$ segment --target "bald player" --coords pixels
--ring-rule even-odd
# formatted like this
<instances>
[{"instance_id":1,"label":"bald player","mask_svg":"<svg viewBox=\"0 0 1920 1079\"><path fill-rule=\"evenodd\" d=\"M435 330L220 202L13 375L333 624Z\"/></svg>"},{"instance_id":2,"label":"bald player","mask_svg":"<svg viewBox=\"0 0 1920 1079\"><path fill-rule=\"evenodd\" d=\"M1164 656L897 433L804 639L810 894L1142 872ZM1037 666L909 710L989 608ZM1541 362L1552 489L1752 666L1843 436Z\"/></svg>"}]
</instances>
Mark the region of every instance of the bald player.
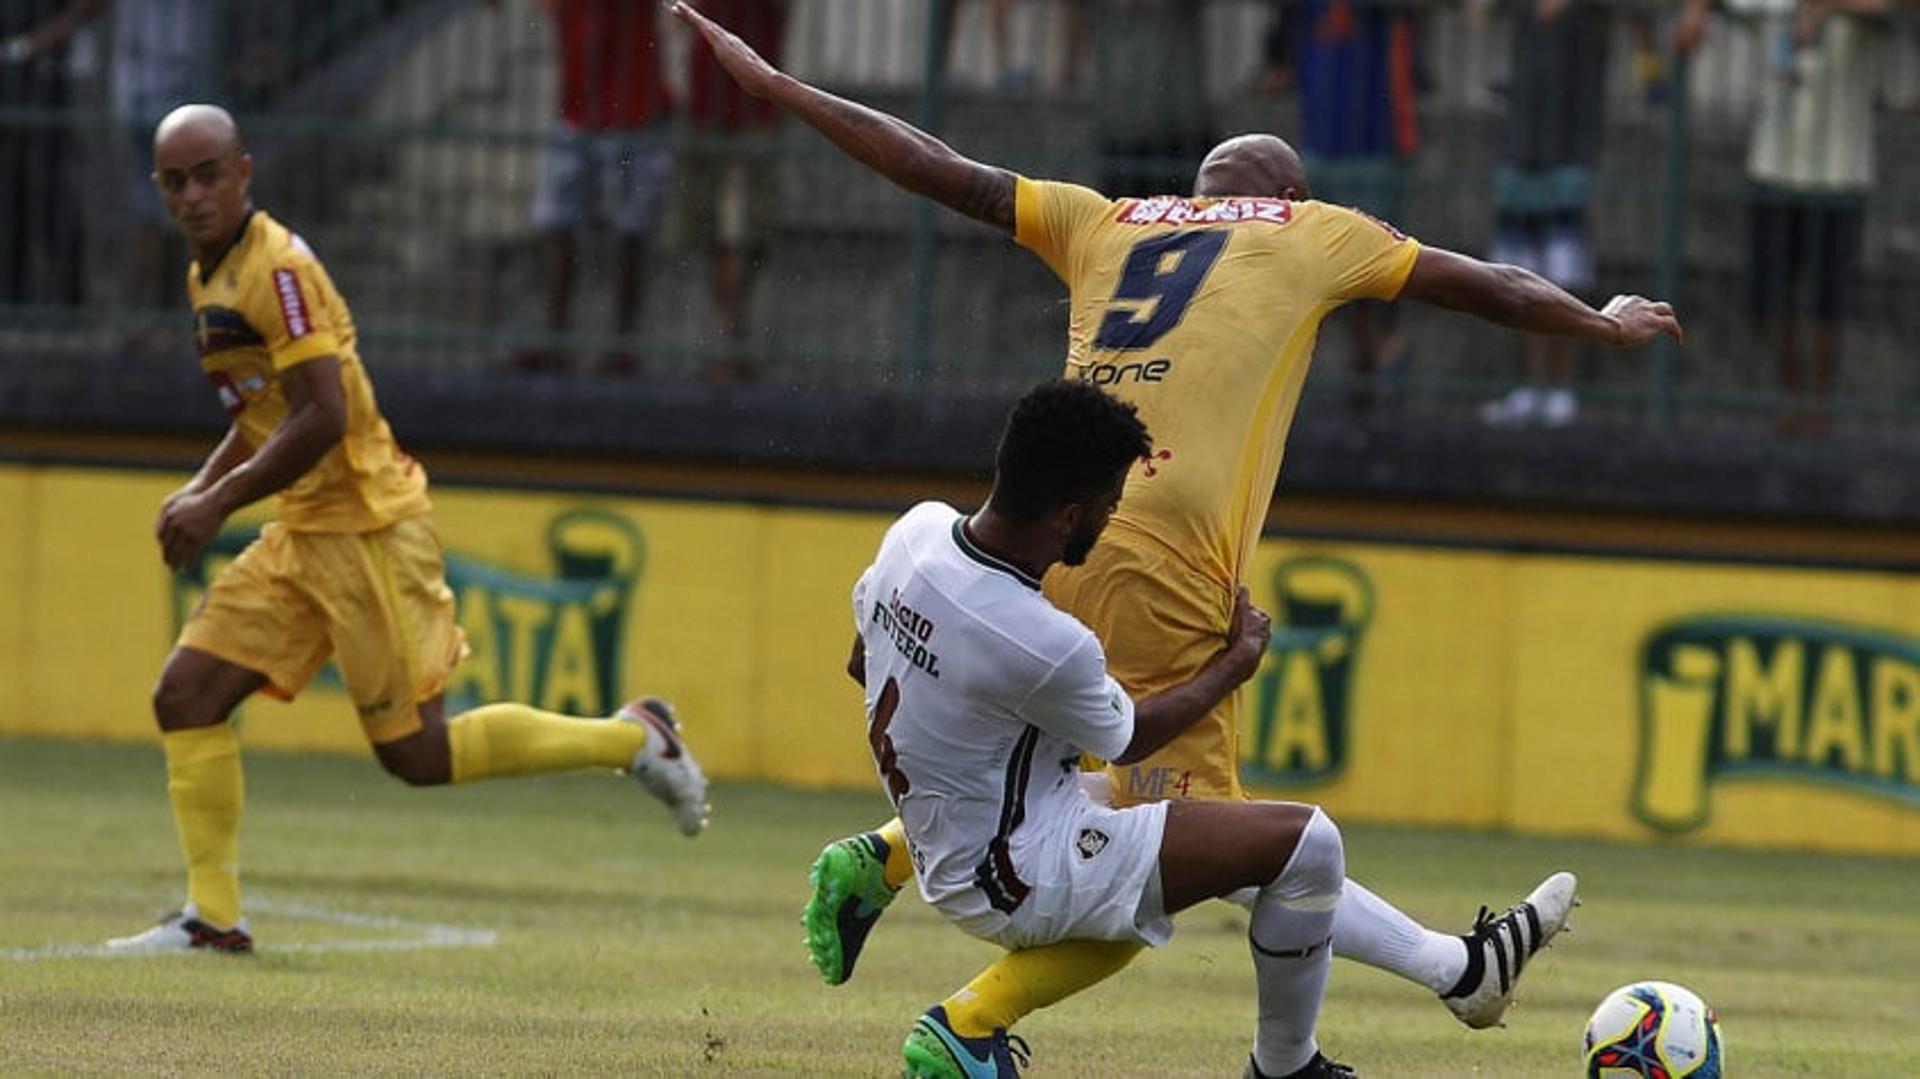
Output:
<instances>
[{"instance_id":1,"label":"bald player","mask_svg":"<svg viewBox=\"0 0 1920 1079\"><path fill-rule=\"evenodd\" d=\"M1033 180L974 161L899 119L824 92L774 69L727 31L681 3L672 10L706 37L741 86L799 117L851 156L900 186L1006 232L1042 259L1070 289L1067 375L1096 382L1135 406L1155 437L1155 459L1132 471L1106 537L1082 567L1057 567L1045 580L1048 597L1096 631L1116 680L1134 697L1149 696L1189 678L1225 647L1236 588L1244 578L1274 491L1284 445L1322 318L1348 300L1412 298L1523 330L1633 347L1681 330L1669 305L1623 295L1598 311L1534 274L1422 245L1367 215L1313 200L1299 156L1273 135L1245 135L1215 146L1200 166L1193 195L1113 200L1078 185ZM1396 973L1431 989L1471 1028L1499 1023L1521 968L1562 927L1576 896L1573 875L1558 872L1499 917L1481 916L1465 937L1431 932L1350 879L1338 903L1333 952ZM912 872L911 854L897 820L871 833L836 842L821 853L805 918L811 955L829 985L846 980L873 921ZM1117 969L1135 954L1127 945L1075 942L1010 953L942 1005L957 1038L981 1038ZM1149 798L1238 799L1238 698L1233 695L1174 742L1143 760L1109 770L1112 800L1122 805ZM956 1053L949 1074L967 1074Z\"/></svg>"},{"instance_id":2,"label":"bald player","mask_svg":"<svg viewBox=\"0 0 1920 1079\"><path fill-rule=\"evenodd\" d=\"M232 512L272 495L278 515L214 582L183 628L152 696L166 761L169 796L187 869L187 903L147 931L108 942L112 952L252 951L238 884L237 834L244 792L232 711L255 691L291 700L330 657L338 664L367 740L386 771L413 786L586 768L624 769L670 808L684 834L697 835L707 823L706 780L679 735L671 706L652 697L631 702L610 719L563 716L512 703L491 704L447 719L442 689L466 650L445 576L423 469L400 450L377 405L346 304L308 244L250 201L253 162L230 115L215 106L194 103L167 114L155 130L153 179L193 254L187 280L201 367L232 420L227 433L192 480L165 500L155 529L162 557L174 572L188 568Z\"/></svg>"}]
</instances>

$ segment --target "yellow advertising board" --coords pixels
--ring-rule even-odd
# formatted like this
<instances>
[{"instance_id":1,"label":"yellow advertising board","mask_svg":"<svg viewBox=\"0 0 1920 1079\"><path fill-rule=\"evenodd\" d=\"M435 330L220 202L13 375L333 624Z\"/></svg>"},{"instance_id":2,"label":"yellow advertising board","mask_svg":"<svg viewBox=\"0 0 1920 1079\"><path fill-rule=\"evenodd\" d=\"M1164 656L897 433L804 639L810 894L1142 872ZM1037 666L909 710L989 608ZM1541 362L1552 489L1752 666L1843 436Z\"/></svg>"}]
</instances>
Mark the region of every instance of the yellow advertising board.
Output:
<instances>
[{"instance_id":1,"label":"yellow advertising board","mask_svg":"<svg viewBox=\"0 0 1920 1079\"><path fill-rule=\"evenodd\" d=\"M1920 578L1894 573L1271 540L1262 544L1252 583L1276 616L1275 644L1256 682L1242 747L1243 774L1256 789L1324 803L1343 819L1497 826L1521 831L1730 844L1920 854Z\"/></svg>"},{"instance_id":2,"label":"yellow advertising board","mask_svg":"<svg viewBox=\"0 0 1920 1079\"><path fill-rule=\"evenodd\" d=\"M0 733L10 729L6 719L24 715L26 709L27 651L34 627L29 615L33 586L37 576L29 559L30 538L37 533L37 510L31 498L34 489L25 470L0 468L0 523Z\"/></svg>"},{"instance_id":3,"label":"yellow advertising board","mask_svg":"<svg viewBox=\"0 0 1920 1079\"><path fill-rule=\"evenodd\" d=\"M1638 839L1920 854L1920 579L1890 573L1273 538L1262 543L1248 583L1277 618L1273 648L1246 693L1241 769L1253 789L1324 803L1342 818ZM441 486L435 511L472 656L449 687L451 709L500 698L596 716L643 692L673 698L710 773L812 786L874 787L857 690L843 673L853 627L848 593L892 517L800 507ZM151 536L156 508L180 477L147 472L0 465L0 686L0 733L122 739L154 738L148 695L178 625L212 575L248 542L262 512L229 524L196 571L175 578L162 567ZM243 740L253 747L365 752L352 707L329 671L291 705L259 697L242 707Z\"/></svg>"},{"instance_id":4,"label":"yellow advertising board","mask_svg":"<svg viewBox=\"0 0 1920 1079\"><path fill-rule=\"evenodd\" d=\"M435 514L472 655L449 684L449 709L510 698L574 714L607 715L630 697L651 693L674 700L709 770L719 776L762 776L796 784L856 786L872 781L856 689L843 673L852 630L849 590L887 524L886 518L770 507L441 487L435 491ZM115 739L155 737L148 696L181 619L193 608L205 583L252 538L265 507L230 522L195 570L175 578L164 569L152 539L154 514L179 477L109 470L0 468L0 497L18 491L39 513L9 518L0 533L0 598L18 613L0 638L0 732ZM364 752L353 708L330 668L290 705L258 696L240 710L244 742L259 747Z\"/></svg>"}]
</instances>

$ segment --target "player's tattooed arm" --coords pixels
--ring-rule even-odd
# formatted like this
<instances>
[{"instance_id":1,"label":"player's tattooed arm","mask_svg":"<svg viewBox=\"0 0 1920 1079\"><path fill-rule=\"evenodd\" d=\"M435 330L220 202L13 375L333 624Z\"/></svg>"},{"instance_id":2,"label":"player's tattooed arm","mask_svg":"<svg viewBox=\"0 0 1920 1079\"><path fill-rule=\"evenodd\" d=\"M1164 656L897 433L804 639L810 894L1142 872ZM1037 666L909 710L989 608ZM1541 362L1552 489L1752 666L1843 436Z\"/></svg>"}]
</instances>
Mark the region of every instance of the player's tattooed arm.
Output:
<instances>
[{"instance_id":1,"label":"player's tattooed arm","mask_svg":"<svg viewBox=\"0 0 1920 1079\"><path fill-rule=\"evenodd\" d=\"M928 197L955 211L1009 233L1013 231L1015 178L1011 172L968 159L937 138L903 120L782 76L774 85L772 98L814 127L853 158L910 192Z\"/></svg>"},{"instance_id":2,"label":"player's tattooed arm","mask_svg":"<svg viewBox=\"0 0 1920 1079\"><path fill-rule=\"evenodd\" d=\"M826 92L780 72L734 35L684 4L675 4L673 13L701 33L712 47L719 62L748 93L773 101L805 122L854 159L912 193L929 197L957 212L1011 233L1014 228L1014 174L968 159L937 138L903 120Z\"/></svg>"},{"instance_id":3,"label":"player's tattooed arm","mask_svg":"<svg viewBox=\"0 0 1920 1079\"><path fill-rule=\"evenodd\" d=\"M1679 342L1684 332L1670 304L1637 296L1617 296L1599 311L1553 283L1524 268L1487 262L1436 247L1422 247L1399 297L1474 315L1501 325L1529 332L1582 339L1614 347L1638 347L1664 334Z\"/></svg>"},{"instance_id":4,"label":"player's tattooed arm","mask_svg":"<svg viewBox=\"0 0 1920 1079\"><path fill-rule=\"evenodd\" d=\"M977 165L968 179L965 193L959 204L953 206L957 211L1000 229L1011 232L1015 229L1015 200L1016 180L1013 174L1003 169Z\"/></svg>"}]
</instances>

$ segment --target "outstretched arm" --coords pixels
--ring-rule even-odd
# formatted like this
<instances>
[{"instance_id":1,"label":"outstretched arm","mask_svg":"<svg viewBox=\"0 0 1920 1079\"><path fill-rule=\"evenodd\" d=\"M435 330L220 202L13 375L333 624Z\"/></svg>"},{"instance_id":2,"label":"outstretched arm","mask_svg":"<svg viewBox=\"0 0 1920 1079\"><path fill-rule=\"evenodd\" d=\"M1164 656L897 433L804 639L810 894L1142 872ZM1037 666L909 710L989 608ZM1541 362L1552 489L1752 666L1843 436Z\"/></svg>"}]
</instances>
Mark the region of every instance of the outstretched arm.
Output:
<instances>
[{"instance_id":1,"label":"outstretched arm","mask_svg":"<svg viewBox=\"0 0 1920 1079\"><path fill-rule=\"evenodd\" d=\"M900 119L821 90L779 71L733 34L684 3L674 3L672 13L704 36L720 63L748 94L771 101L805 121L853 158L912 193L929 197L957 212L1011 233L1014 228L1015 177L1011 172L967 159L933 136Z\"/></svg>"},{"instance_id":2,"label":"outstretched arm","mask_svg":"<svg viewBox=\"0 0 1920 1079\"><path fill-rule=\"evenodd\" d=\"M1645 344L1664 333L1680 341L1683 331L1669 304L1634 296L1618 295L1599 311L1533 272L1510 265L1488 263L1439 248L1422 248L1399 296L1482 317L1504 326L1537 333L1579 338L1617 347L1633 347Z\"/></svg>"}]
</instances>

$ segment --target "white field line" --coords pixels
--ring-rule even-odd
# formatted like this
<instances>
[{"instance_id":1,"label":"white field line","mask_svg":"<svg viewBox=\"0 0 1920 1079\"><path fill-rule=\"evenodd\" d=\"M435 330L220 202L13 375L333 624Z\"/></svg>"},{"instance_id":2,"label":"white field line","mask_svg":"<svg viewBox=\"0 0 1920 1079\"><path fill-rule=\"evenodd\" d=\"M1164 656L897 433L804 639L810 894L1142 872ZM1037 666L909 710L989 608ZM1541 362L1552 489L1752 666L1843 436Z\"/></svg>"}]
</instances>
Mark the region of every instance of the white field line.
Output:
<instances>
[{"instance_id":1,"label":"white field line","mask_svg":"<svg viewBox=\"0 0 1920 1079\"><path fill-rule=\"evenodd\" d=\"M387 931L398 935L380 939L347 939L280 945L259 949L270 954L297 953L303 954L401 952L495 946L499 933L493 929L470 928L345 911L315 904L257 898L251 901L252 910L290 919L364 929ZM143 958L149 956L127 956L111 952L103 945L65 945L20 949L0 949L0 961L23 962L58 959L106 959Z\"/></svg>"}]
</instances>

